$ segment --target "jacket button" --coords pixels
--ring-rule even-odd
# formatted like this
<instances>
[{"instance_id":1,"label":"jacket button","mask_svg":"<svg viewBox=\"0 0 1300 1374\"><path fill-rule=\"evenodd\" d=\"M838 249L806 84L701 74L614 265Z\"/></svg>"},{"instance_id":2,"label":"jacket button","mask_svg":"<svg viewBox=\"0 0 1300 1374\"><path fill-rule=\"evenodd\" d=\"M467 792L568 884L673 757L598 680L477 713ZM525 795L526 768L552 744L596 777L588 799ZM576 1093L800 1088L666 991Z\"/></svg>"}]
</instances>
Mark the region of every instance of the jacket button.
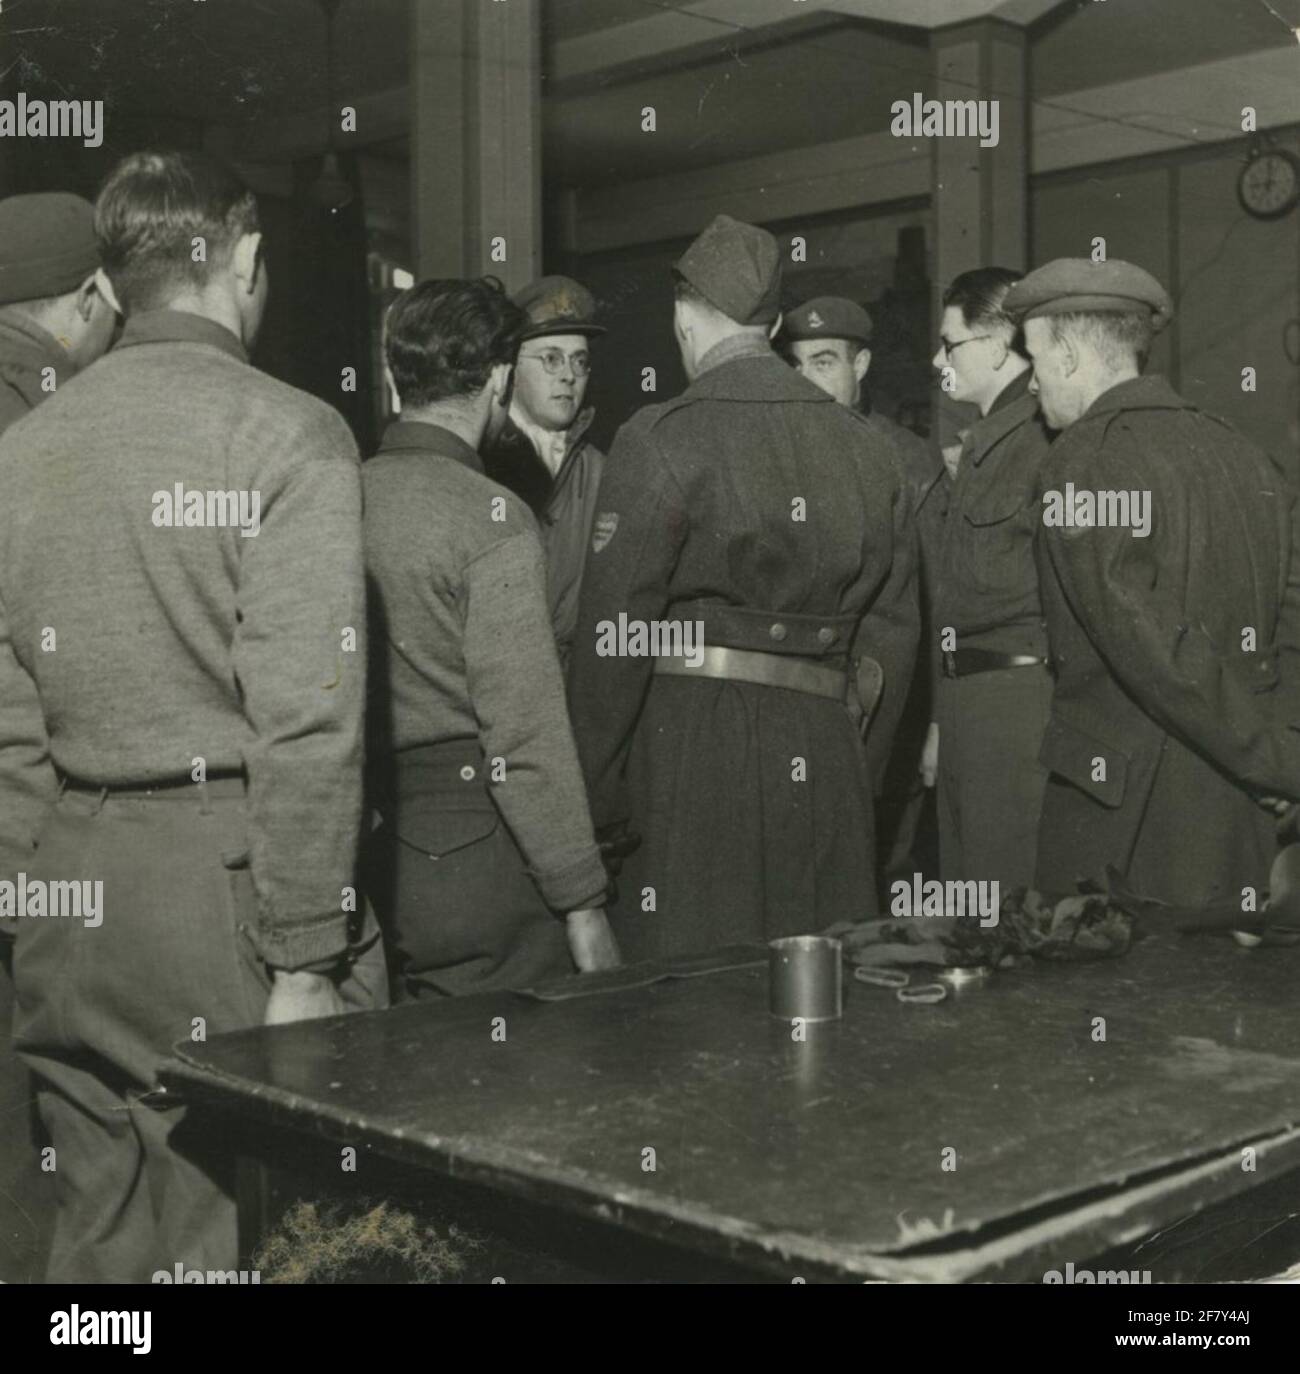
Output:
<instances>
[{"instance_id":1,"label":"jacket button","mask_svg":"<svg viewBox=\"0 0 1300 1374\"><path fill-rule=\"evenodd\" d=\"M784 640L787 635L787 628L780 622L772 624L768 633L772 639L779 642Z\"/></svg>"},{"instance_id":2,"label":"jacket button","mask_svg":"<svg viewBox=\"0 0 1300 1374\"><path fill-rule=\"evenodd\" d=\"M837 639L837 632L831 627L825 626L818 629L817 636L819 642L824 645L830 645Z\"/></svg>"},{"instance_id":3,"label":"jacket button","mask_svg":"<svg viewBox=\"0 0 1300 1374\"><path fill-rule=\"evenodd\" d=\"M470 765L465 765L460 770L460 775L461 779L467 782L474 780L476 775L476 771L474 767Z\"/></svg>"}]
</instances>

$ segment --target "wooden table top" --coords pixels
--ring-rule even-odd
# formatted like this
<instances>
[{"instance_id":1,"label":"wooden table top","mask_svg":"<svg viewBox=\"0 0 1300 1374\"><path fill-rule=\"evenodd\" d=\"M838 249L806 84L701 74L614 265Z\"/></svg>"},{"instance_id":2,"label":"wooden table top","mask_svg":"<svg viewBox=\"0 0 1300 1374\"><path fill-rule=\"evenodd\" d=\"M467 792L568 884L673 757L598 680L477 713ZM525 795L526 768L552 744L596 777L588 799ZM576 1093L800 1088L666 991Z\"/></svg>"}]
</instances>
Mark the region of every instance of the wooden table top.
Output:
<instances>
[{"instance_id":1,"label":"wooden table top","mask_svg":"<svg viewBox=\"0 0 1300 1374\"><path fill-rule=\"evenodd\" d=\"M1038 1279L1191 1211L1300 1165L1300 949L1242 949L1227 940L1159 932L1118 960L1076 965L1030 965L957 990L941 1005L901 1005L892 992L847 980L843 1020L808 1028L805 1044L768 1013L765 950L730 950L712 962L732 967L637 983L660 971L648 965L580 981L586 994L556 1001L507 992L231 1034L179 1047L162 1074L168 1086L256 1118L500 1189L787 1276ZM1254 1171L1242 1167L1246 1145L1255 1148Z\"/></svg>"}]
</instances>

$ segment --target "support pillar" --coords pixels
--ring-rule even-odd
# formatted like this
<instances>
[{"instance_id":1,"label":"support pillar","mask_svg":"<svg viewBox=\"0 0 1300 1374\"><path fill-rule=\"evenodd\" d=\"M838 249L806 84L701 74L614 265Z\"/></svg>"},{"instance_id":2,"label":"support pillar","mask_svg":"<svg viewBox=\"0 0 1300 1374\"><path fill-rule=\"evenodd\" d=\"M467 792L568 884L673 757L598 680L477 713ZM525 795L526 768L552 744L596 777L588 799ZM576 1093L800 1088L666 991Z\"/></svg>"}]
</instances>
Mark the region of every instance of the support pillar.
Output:
<instances>
[{"instance_id":1,"label":"support pillar","mask_svg":"<svg viewBox=\"0 0 1300 1374\"><path fill-rule=\"evenodd\" d=\"M410 0L412 239L413 259L417 278L497 275L512 292L539 274L541 257L541 0ZM504 261L493 259L493 240L504 241Z\"/></svg>"},{"instance_id":2,"label":"support pillar","mask_svg":"<svg viewBox=\"0 0 1300 1374\"><path fill-rule=\"evenodd\" d=\"M933 99L999 101L999 142L984 148L977 137L931 139L931 170L934 237L934 332L937 340L943 290L959 273L981 266L1000 266L1024 271L1028 266L1028 150L1029 146L1026 31L1003 21L983 19L938 30L931 37L934 71ZM958 422L969 422L963 408L941 403L938 420L942 444L951 443Z\"/></svg>"}]
</instances>

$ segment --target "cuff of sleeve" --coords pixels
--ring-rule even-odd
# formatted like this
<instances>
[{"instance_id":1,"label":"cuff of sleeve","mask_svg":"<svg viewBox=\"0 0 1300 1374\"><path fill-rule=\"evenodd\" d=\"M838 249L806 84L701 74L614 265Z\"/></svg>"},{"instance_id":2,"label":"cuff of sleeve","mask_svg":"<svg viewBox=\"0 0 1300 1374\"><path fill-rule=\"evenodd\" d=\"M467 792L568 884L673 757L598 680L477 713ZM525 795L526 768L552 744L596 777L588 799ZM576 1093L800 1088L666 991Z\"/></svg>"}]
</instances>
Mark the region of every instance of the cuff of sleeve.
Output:
<instances>
[{"instance_id":1,"label":"cuff of sleeve","mask_svg":"<svg viewBox=\"0 0 1300 1374\"><path fill-rule=\"evenodd\" d=\"M348 951L348 915L341 912L311 923L288 926L263 926L258 930L249 929L249 936L263 962L276 968L288 971L330 971ZM308 966L325 965L324 969Z\"/></svg>"},{"instance_id":2,"label":"cuff of sleeve","mask_svg":"<svg viewBox=\"0 0 1300 1374\"><path fill-rule=\"evenodd\" d=\"M598 850L593 847L579 859L564 868L533 874L543 898L552 909L564 912L600 905L604 902L608 887L608 878Z\"/></svg>"}]
</instances>

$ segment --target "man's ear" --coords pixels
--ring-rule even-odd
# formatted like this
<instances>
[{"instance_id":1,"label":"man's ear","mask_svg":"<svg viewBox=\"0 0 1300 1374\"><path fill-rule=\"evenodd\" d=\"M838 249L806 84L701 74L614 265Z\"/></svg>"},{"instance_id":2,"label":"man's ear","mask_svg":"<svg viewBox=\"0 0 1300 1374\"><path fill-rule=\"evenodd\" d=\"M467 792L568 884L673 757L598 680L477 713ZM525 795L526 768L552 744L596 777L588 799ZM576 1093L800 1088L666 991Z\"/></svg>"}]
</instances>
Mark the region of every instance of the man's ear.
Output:
<instances>
[{"instance_id":1,"label":"man's ear","mask_svg":"<svg viewBox=\"0 0 1300 1374\"><path fill-rule=\"evenodd\" d=\"M490 376L490 383L493 400L502 405L507 405L511 388L513 369L513 363L498 363L493 366Z\"/></svg>"},{"instance_id":2,"label":"man's ear","mask_svg":"<svg viewBox=\"0 0 1300 1374\"><path fill-rule=\"evenodd\" d=\"M261 263L262 234L258 231L242 235L236 243L232 256L232 266L237 280L243 285L246 292L250 294L256 289Z\"/></svg>"},{"instance_id":3,"label":"man's ear","mask_svg":"<svg viewBox=\"0 0 1300 1374\"><path fill-rule=\"evenodd\" d=\"M856 379L861 382L868 372L872 355L868 348L863 347L859 349L853 360L853 368Z\"/></svg>"},{"instance_id":4,"label":"man's ear","mask_svg":"<svg viewBox=\"0 0 1300 1374\"><path fill-rule=\"evenodd\" d=\"M96 273L91 273L83 282L76 293L75 308L77 314L83 322L89 322L95 308L95 297L97 293Z\"/></svg>"},{"instance_id":5,"label":"man's ear","mask_svg":"<svg viewBox=\"0 0 1300 1374\"><path fill-rule=\"evenodd\" d=\"M1071 376L1080 368L1082 360L1080 351L1076 341L1070 334L1065 334L1061 338L1059 343L1062 375L1067 377Z\"/></svg>"},{"instance_id":6,"label":"man's ear","mask_svg":"<svg viewBox=\"0 0 1300 1374\"><path fill-rule=\"evenodd\" d=\"M95 270L92 280L95 288L110 307L120 316L125 315L112 284L102 267Z\"/></svg>"}]
</instances>

